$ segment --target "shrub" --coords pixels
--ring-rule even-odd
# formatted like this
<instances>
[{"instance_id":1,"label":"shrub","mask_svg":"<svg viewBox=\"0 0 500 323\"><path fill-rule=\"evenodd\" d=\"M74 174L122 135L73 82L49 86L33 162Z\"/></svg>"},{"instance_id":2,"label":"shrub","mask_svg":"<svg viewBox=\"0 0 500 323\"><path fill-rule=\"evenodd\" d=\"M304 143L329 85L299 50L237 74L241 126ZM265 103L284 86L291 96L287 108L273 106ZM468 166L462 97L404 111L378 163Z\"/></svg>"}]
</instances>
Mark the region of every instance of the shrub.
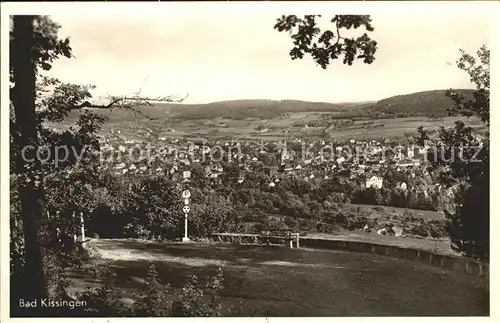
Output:
<instances>
[{"instance_id":1,"label":"shrub","mask_svg":"<svg viewBox=\"0 0 500 323\"><path fill-rule=\"evenodd\" d=\"M175 316L180 317L206 317L210 316L215 317L223 315L222 301L223 279L223 269L219 267L216 274L204 284L200 283L197 276L191 276L186 284L180 291L172 293L170 286L164 286L159 282L156 267L153 263L149 268L146 283L141 291L132 295L135 301L132 307L125 306L117 292L113 289L114 275L107 269L94 267L92 271L95 276L104 278L105 286L91 289L77 295L79 300L87 302L89 311L86 315L93 316L126 316L159 317ZM242 303L239 309L229 308L227 314L241 313Z\"/></svg>"},{"instance_id":2,"label":"shrub","mask_svg":"<svg viewBox=\"0 0 500 323\"><path fill-rule=\"evenodd\" d=\"M255 224L251 227L250 232L255 233L259 233L264 229L265 225L262 223L257 223Z\"/></svg>"},{"instance_id":3,"label":"shrub","mask_svg":"<svg viewBox=\"0 0 500 323\"><path fill-rule=\"evenodd\" d=\"M426 226L419 224L417 224L409 229L409 233L415 235L423 237L427 237L428 235L428 230Z\"/></svg>"},{"instance_id":4,"label":"shrub","mask_svg":"<svg viewBox=\"0 0 500 323\"><path fill-rule=\"evenodd\" d=\"M359 217L355 216L353 217L349 217L347 220L346 229L351 231L361 229L367 224L367 218L365 217Z\"/></svg>"},{"instance_id":5,"label":"shrub","mask_svg":"<svg viewBox=\"0 0 500 323\"><path fill-rule=\"evenodd\" d=\"M173 302L172 315L178 317L216 317L222 315L221 294L223 287L223 275L222 268L219 267L216 275L202 288L198 280L197 276L193 275L188 282L185 287L183 287L177 298L177 300ZM209 298L208 303L205 298L205 294Z\"/></svg>"},{"instance_id":6,"label":"shrub","mask_svg":"<svg viewBox=\"0 0 500 323\"><path fill-rule=\"evenodd\" d=\"M341 226L345 226L347 223L347 218L344 214L340 213L336 213L338 214L335 217L335 223Z\"/></svg>"},{"instance_id":7,"label":"shrub","mask_svg":"<svg viewBox=\"0 0 500 323\"><path fill-rule=\"evenodd\" d=\"M170 286L162 286L158 280L158 273L154 264L149 267L146 283L137 300L134 304L133 311L136 316L149 316L156 317L169 316L172 312L172 301L168 299Z\"/></svg>"},{"instance_id":8,"label":"shrub","mask_svg":"<svg viewBox=\"0 0 500 323\"><path fill-rule=\"evenodd\" d=\"M431 237L436 238L448 237L448 232L446 229L446 222L444 221L443 221L432 220L426 223L429 227L429 233Z\"/></svg>"},{"instance_id":9,"label":"shrub","mask_svg":"<svg viewBox=\"0 0 500 323\"><path fill-rule=\"evenodd\" d=\"M339 232L340 229L338 225L318 222L316 226L316 231L320 233L335 233Z\"/></svg>"},{"instance_id":10,"label":"shrub","mask_svg":"<svg viewBox=\"0 0 500 323\"><path fill-rule=\"evenodd\" d=\"M96 288L87 288L85 292L77 293L77 298L81 301L85 301L87 304L87 316L103 316L110 317L117 316L115 317L126 316L132 314L129 308L124 305L119 296L112 286L113 286L115 275L108 269L99 267L95 265L91 268L90 272L93 277L103 279L104 283L104 286Z\"/></svg>"},{"instance_id":11,"label":"shrub","mask_svg":"<svg viewBox=\"0 0 500 323\"><path fill-rule=\"evenodd\" d=\"M311 229L312 225L310 221L306 220L299 219L299 230L302 231L309 231Z\"/></svg>"},{"instance_id":12,"label":"shrub","mask_svg":"<svg viewBox=\"0 0 500 323\"><path fill-rule=\"evenodd\" d=\"M295 219L291 217L285 217L284 222L286 226L290 229L298 229L299 226L299 222Z\"/></svg>"},{"instance_id":13,"label":"shrub","mask_svg":"<svg viewBox=\"0 0 500 323\"><path fill-rule=\"evenodd\" d=\"M376 218L368 218L366 222L367 225L371 228L377 226L378 223L378 219Z\"/></svg>"},{"instance_id":14,"label":"shrub","mask_svg":"<svg viewBox=\"0 0 500 323\"><path fill-rule=\"evenodd\" d=\"M257 215L252 213L253 212L245 212L241 219L242 219L243 222L255 222Z\"/></svg>"}]
</instances>

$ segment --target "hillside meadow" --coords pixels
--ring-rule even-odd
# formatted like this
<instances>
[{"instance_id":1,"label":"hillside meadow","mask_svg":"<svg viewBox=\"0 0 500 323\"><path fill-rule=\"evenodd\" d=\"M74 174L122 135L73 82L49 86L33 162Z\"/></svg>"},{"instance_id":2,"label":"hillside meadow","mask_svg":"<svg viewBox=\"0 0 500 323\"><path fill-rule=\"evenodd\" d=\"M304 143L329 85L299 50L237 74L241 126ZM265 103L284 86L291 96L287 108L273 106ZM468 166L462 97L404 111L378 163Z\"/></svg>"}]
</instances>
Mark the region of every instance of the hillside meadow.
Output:
<instances>
[{"instance_id":1,"label":"hillside meadow","mask_svg":"<svg viewBox=\"0 0 500 323\"><path fill-rule=\"evenodd\" d=\"M427 130L435 130L441 126L446 127L452 127L456 121L461 120L474 127L478 127L475 119L467 119L459 117L446 117L436 120L425 117L415 117L371 120L372 125L367 127L363 126L363 121L354 121L352 126L339 128L322 126L296 126L298 121L306 123L319 120L324 113L315 112L311 113L300 112L292 113L286 118L266 120L259 119L243 120L222 119L204 120L178 120L174 122L154 120L124 121L109 121L104 126L101 132L107 132L112 129L121 131L123 135L130 139L142 139L137 134L139 129L150 128L156 129L159 136L176 137L226 138L236 140L260 139L265 140L278 140L284 137L293 138L300 138L315 137L327 139L356 139L360 140L404 137L410 134L414 134L419 126L423 126Z\"/></svg>"},{"instance_id":2,"label":"hillside meadow","mask_svg":"<svg viewBox=\"0 0 500 323\"><path fill-rule=\"evenodd\" d=\"M445 96L446 90L434 90L396 96L373 102L332 103L291 100L276 101L272 100L239 100L216 102L205 104L180 104L176 103L158 104L138 108L148 118L124 109L103 110L89 109L108 118L103 128L103 133L112 129L119 130L131 139L142 139L136 135L139 129L152 129L159 136L216 138L276 140L285 137L304 137L372 139L404 137L416 131L417 127L422 126L428 129L453 126L456 121L461 120L472 126L479 126L480 122L475 119L466 119L456 116L449 116L447 111L452 105L452 101ZM70 114L63 123L55 124L54 127L65 127L73 123L77 117L76 112ZM456 90L468 97L470 90Z\"/></svg>"}]
</instances>

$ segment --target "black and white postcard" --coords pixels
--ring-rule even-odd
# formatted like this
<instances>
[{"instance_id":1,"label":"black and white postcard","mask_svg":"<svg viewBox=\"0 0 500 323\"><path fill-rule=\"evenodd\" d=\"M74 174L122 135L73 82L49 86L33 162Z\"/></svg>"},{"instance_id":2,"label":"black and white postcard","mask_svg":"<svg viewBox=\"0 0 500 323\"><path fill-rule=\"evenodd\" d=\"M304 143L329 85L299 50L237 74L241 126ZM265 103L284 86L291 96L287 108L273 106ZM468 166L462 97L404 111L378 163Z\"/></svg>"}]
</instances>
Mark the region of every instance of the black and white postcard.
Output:
<instances>
[{"instance_id":1,"label":"black and white postcard","mask_svg":"<svg viewBox=\"0 0 500 323\"><path fill-rule=\"evenodd\" d=\"M498 7L496 2L357 2L137 3L3 3L2 11L2 318L97 318L206 317L252 317L259 320L361 317L490 317L495 310L490 299L491 244L496 240L490 229L490 153L490 64Z\"/></svg>"}]
</instances>

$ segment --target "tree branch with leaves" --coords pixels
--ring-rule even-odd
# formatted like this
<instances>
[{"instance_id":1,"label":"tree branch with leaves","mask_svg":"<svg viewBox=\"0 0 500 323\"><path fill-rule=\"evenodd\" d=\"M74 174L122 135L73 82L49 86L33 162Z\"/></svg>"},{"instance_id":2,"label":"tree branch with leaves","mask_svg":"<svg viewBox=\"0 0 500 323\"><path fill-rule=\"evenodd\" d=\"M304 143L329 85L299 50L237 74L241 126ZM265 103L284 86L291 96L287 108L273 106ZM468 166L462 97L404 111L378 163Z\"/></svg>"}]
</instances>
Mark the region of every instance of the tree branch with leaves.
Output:
<instances>
[{"instance_id":1,"label":"tree branch with leaves","mask_svg":"<svg viewBox=\"0 0 500 323\"><path fill-rule=\"evenodd\" d=\"M461 56L457 62L457 67L468 74L472 83L476 86L472 98L468 99L451 89L447 91L447 96L454 102L454 106L449 110L449 114L457 112L468 118L475 117L481 120L485 129L484 136L480 135L477 130L467 125L462 121L456 121L455 126L450 128L440 127L437 146L432 148L428 157L430 171L439 171L439 182L447 187L453 187L455 191L454 198L455 205L452 210L444 210L449 221L448 232L450 236L452 248L466 256L489 261L489 223L490 213L489 204L490 182L489 163L490 149L489 145L490 111L490 51L486 46L482 46L477 52L477 58L461 50ZM429 137L423 127L419 127L419 143L423 144Z\"/></svg>"},{"instance_id":2,"label":"tree branch with leaves","mask_svg":"<svg viewBox=\"0 0 500 323\"><path fill-rule=\"evenodd\" d=\"M328 29L322 30L318 25L317 19L322 15L305 15L302 19L295 15L284 15L277 19L274 29L280 32L289 32L294 46L290 51L290 55L293 60L298 59L302 59L305 55L309 55L313 58L314 62L324 69L333 61L342 58L343 64L352 65L355 60L361 60L366 64L370 64L374 62L377 49L377 42L369 37L368 32L373 32L374 28L371 23L371 17L367 15L335 15L330 21L333 25L333 30ZM368 31L357 37L348 37L344 35L345 32L360 28L363 27Z\"/></svg>"}]
</instances>

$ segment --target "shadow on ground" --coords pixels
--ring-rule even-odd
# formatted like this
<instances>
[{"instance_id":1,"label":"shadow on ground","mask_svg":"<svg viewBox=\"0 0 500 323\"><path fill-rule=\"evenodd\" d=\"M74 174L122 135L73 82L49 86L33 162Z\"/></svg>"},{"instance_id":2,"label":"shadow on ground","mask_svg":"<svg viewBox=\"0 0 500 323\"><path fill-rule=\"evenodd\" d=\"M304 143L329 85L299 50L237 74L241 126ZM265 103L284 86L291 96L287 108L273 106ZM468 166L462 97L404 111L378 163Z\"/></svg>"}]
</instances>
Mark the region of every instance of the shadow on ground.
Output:
<instances>
[{"instance_id":1,"label":"shadow on ground","mask_svg":"<svg viewBox=\"0 0 500 323\"><path fill-rule=\"evenodd\" d=\"M114 286L126 296L130 290L143 286L150 263L157 263L160 281L174 288L181 288L190 275L196 275L202 280L215 274L218 266L223 266L225 287L223 295L227 303L237 306L241 300L244 306L242 315L285 316L476 316L489 315L489 282L483 278L449 271L409 261L376 255L338 251L319 251L273 247L185 244L165 244L125 240L100 240L95 243L103 257L95 262L107 265L118 276ZM86 286L98 286L101 282L93 280L84 271L70 273L73 290L81 290Z\"/></svg>"}]
</instances>

